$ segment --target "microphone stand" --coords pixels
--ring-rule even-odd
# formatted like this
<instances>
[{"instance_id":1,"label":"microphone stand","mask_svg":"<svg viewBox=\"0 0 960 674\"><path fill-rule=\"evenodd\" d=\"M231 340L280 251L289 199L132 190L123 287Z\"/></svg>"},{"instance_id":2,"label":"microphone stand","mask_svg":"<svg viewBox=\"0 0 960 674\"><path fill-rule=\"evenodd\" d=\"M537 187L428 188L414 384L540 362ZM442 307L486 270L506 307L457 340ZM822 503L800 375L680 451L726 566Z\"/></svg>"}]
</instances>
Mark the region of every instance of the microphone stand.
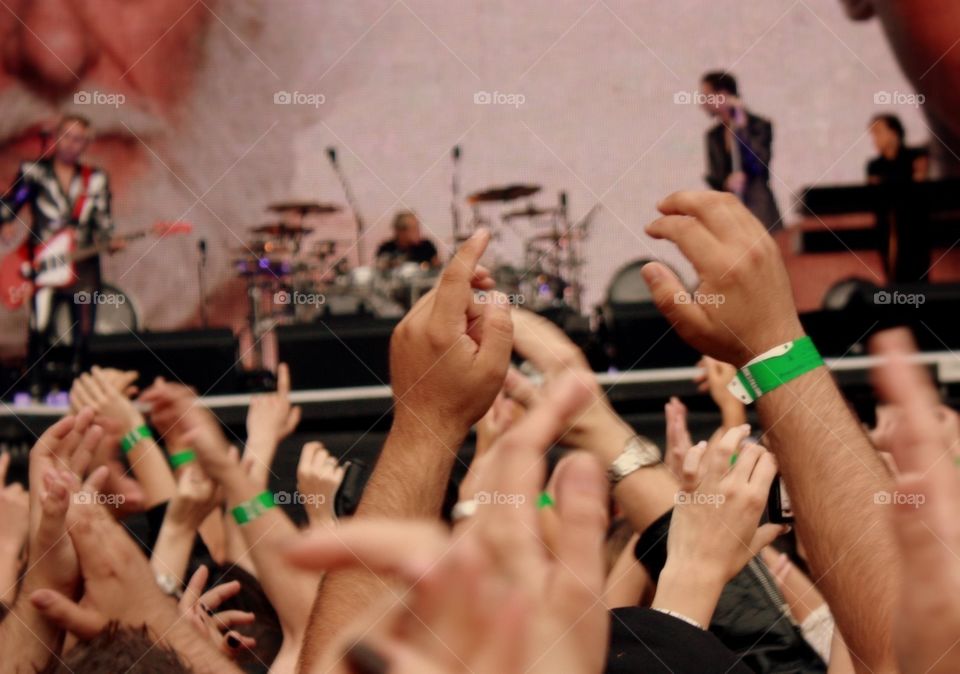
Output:
<instances>
[{"instance_id":1,"label":"microphone stand","mask_svg":"<svg viewBox=\"0 0 960 674\"><path fill-rule=\"evenodd\" d=\"M206 250L206 240L201 238L198 242L199 257L198 264L198 286L200 298L200 308L201 326L204 330L208 328L207 301L205 287L205 268L207 259Z\"/></svg>"},{"instance_id":2,"label":"microphone stand","mask_svg":"<svg viewBox=\"0 0 960 674\"><path fill-rule=\"evenodd\" d=\"M457 248L461 240L461 226L459 208L459 197L460 187L459 174L461 151L460 145L455 145L452 150L452 161L453 165L452 169L451 188L451 208L454 248Z\"/></svg>"},{"instance_id":3,"label":"microphone stand","mask_svg":"<svg viewBox=\"0 0 960 674\"><path fill-rule=\"evenodd\" d=\"M336 148L331 146L326 151L331 164L339 180L346 199L354 215L356 230L356 241L359 265L363 265L365 257L364 252L364 244L363 240L364 226L363 220L349 183L338 162Z\"/></svg>"}]
</instances>

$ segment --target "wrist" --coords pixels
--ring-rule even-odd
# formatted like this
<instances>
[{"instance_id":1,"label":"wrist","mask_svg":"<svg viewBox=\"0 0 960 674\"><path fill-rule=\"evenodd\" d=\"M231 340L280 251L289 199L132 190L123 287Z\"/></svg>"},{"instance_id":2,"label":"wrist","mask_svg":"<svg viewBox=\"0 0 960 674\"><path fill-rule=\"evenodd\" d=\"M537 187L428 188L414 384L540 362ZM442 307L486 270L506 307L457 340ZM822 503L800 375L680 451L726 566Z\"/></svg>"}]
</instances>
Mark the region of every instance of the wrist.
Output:
<instances>
[{"instance_id":1,"label":"wrist","mask_svg":"<svg viewBox=\"0 0 960 674\"><path fill-rule=\"evenodd\" d=\"M611 413L610 417L587 433L584 449L591 451L598 459L604 468L608 467L623 451L628 441L636 435L635 430L615 414Z\"/></svg>"},{"instance_id":2,"label":"wrist","mask_svg":"<svg viewBox=\"0 0 960 674\"><path fill-rule=\"evenodd\" d=\"M741 362L733 364L739 369L743 367L751 360L775 347L805 337L806 333L796 314L791 319L782 321L776 328L765 332L763 336L751 340L748 352L743 355Z\"/></svg>"},{"instance_id":3,"label":"wrist","mask_svg":"<svg viewBox=\"0 0 960 674\"><path fill-rule=\"evenodd\" d=\"M680 614L697 622L706 629L709 625L721 593L727 581L708 563L697 563L692 560L677 560L671 561L669 557L660 575L654 600L652 604L653 608L666 609Z\"/></svg>"},{"instance_id":4,"label":"wrist","mask_svg":"<svg viewBox=\"0 0 960 674\"><path fill-rule=\"evenodd\" d=\"M470 427L452 418L440 419L432 419L427 416L418 416L400 406L394 408L394 416L389 435L402 442L406 445L412 444L419 448L432 447L442 447L446 450L451 450L455 453L468 435Z\"/></svg>"}]
</instances>

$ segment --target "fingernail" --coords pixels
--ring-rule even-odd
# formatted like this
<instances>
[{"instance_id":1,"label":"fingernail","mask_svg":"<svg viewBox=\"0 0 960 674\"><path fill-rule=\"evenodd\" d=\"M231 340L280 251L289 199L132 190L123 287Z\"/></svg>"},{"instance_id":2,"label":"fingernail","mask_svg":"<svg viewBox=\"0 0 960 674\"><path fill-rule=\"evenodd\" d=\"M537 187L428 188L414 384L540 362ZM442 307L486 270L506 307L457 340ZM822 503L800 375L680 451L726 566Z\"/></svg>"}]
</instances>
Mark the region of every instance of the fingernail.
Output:
<instances>
[{"instance_id":1,"label":"fingernail","mask_svg":"<svg viewBox=\"0 0 960 674\"><path fill-rule=\"evenodd\" d=\"M645 277L646 282L650 285L660 282L661 276L659 269L655 266L648 264L641 268L641 274Z\"/></svg>"},{"instance_id":2,"label":"fingernail","mask_svg":"<svg viewBox=\"0 0 960 674\"><path fill-rule=\"evenodd\" d=\"M360 674L384 674L388 668L388 663L380 654L362 642L356 642L349 647L345 653L345 658L352 669Z\"/></svg>"}]
</instances>

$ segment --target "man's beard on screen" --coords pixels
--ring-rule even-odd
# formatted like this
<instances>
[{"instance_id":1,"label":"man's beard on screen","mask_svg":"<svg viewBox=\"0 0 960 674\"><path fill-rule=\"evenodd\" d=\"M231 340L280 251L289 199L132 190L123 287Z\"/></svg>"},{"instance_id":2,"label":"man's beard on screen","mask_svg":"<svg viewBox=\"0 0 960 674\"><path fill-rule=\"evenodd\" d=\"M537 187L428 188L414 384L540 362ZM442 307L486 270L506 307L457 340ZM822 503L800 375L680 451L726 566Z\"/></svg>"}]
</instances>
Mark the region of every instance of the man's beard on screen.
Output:
<instances>
[{"instance_id":1,"label":"man's beard on screen","mask_svg":"<svg viewBox=\"0 0 960 674\"><path fill-rule=\"evenodd\" d=\"M276 109L273 92L287 88L271 73L303 57L294 38L304 30L281 30L272 10L269 23L262 0L241 0L220 5L216 10L221 20L212 19L205 35L202 56L184 99L169 116L159 116L151 103L125 91L123 105L76 105L72 94L59 105L52 105L21 86L12 86L0 94L0 138L13 137L41 121L65 112L77 112L90 119L96 134L130 138L145 166L121 194L114 194L113 211L117 235L147 227L154 223L180 220L193 224L193 235L137 242L122 254L102 257L103 279L129 295L140 313L140 326L152 329L175 329L198 314L198 240L206 240L205 284L208 295L233 276L230 249L243 248L250 238L248 227L265 219L264 205L271 199L284 196L293 178L293 132L305 123L305 110ZM82 82L75 90L114 93L95 82ZM246 36L237 26L254 27Z\"/></svg>"}]
</instances>

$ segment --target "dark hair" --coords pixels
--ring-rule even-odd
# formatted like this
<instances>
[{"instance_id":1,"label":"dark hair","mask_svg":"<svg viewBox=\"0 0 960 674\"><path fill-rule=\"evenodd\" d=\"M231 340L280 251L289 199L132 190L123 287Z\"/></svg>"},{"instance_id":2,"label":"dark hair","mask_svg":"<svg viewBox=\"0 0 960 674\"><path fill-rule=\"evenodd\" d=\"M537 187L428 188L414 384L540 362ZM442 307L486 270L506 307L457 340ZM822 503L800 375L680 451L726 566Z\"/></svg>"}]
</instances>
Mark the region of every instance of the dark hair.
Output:
<instances>
[{"instance_id":1,"label":"dark hair","mask_svg":"<svg viewBox=\"0 0 960 674\"><path fill-rule=\"evenodd\" d=\"M701 81L709 84L715 92L724 92L735 96L739 96L737 82L734 76L726 71L712 71L707 73L703 76Z\"/></svg>"},{"instance_id":2,"label":"dark hair","mask_svg":"<svg viewBox=\"0 0 960 674\"><path fill-rule=\"evenodd\" d=\"M897 115L888 113L874 115L871 123L882 122L892 131L897 135L902 145L905 139L905 129L900 119Z\"/></svg>"},{"instance_id":3,"label":"dark hair","mask_svg":"<svg viewBox=\"0 0 960 674\"><path fill-rule=\"evenodd\" d=\"M128 672L132 674L189 674L192 670L179 656L176 652L159 641L153 639L146 627L126 627L113 622L91 641L81 641L61 658L52 660L50 665L44 670L45 674L100 674L104 672Z\"/></svg>"},{"instance_id":4,"label":"dark hair","mask_svg":"<svg viewBox=\"0 0 960 674\"><path fill-rule=\"evenodd\" d=\"M63 130L66 125L70 123L78 123L86 129L90 129L92 126L90 119L78 113L65 113L60 119L57 126L58 133Z\"/></svg>"},{"instance_id":5,"label":"dark hair","mask_svg":"<svg viewBox=\"0 0 960 674\"><path fill-rule=\"evenodd\" d=\"M243 650L238 651L235 659L238 666L246 672L266 672L276 657L282 645L283 635L278 615L270 602L257 578L241 567L234 565L228 568L211 569L210 576L218 585L236 580L240 582L240 590L237 595L226 600L218 607L218 611L229 610L239 610L255 613L255 620L253 624L235 626L233 630L256 639L256 644L251 651Z\"/></svg>"}]
</instances>

